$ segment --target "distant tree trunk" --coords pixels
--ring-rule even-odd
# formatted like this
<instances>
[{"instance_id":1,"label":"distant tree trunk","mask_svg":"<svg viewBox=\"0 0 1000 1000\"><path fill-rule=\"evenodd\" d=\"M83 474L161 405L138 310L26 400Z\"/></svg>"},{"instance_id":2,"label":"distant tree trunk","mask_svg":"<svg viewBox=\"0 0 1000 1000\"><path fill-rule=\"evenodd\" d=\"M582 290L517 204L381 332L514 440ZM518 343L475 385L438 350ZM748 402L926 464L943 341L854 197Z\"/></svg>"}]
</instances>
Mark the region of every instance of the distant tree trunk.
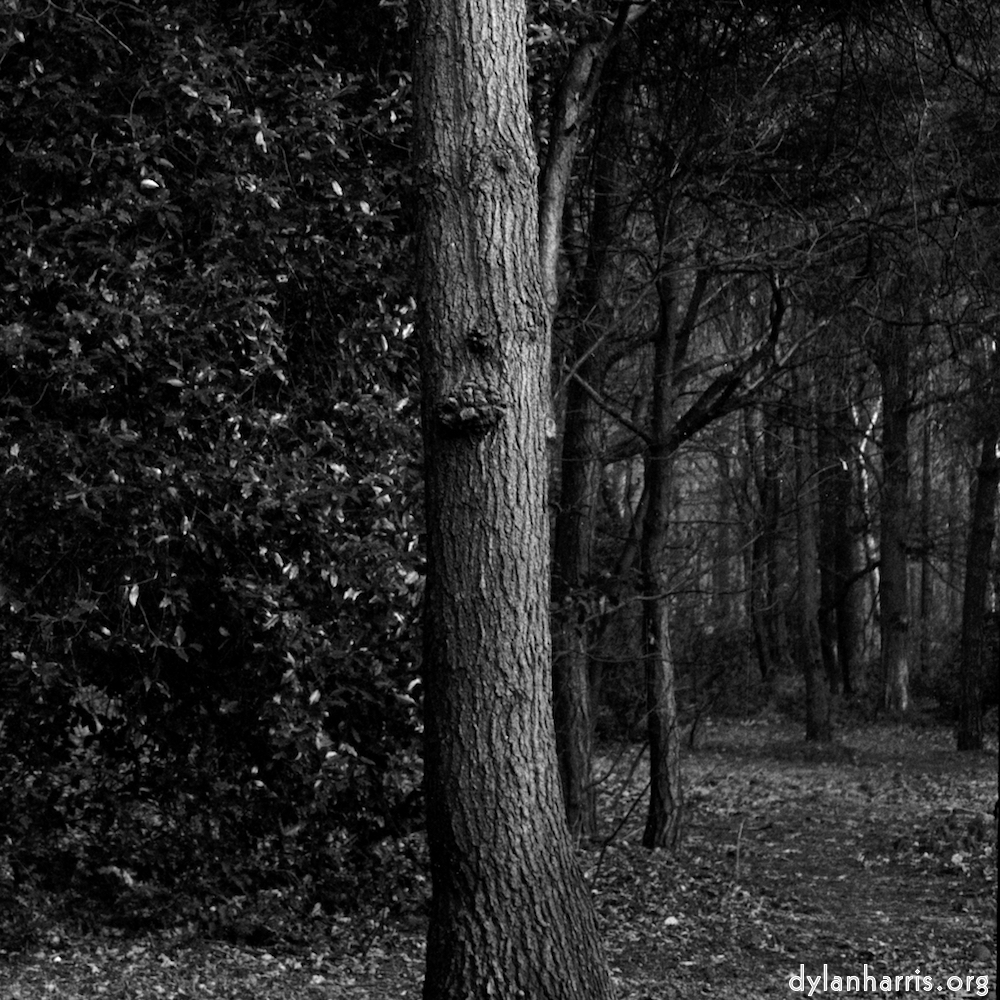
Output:
<instances>
[{"instance_id":1,"label":"distant tree trunk","mask_svg":"<svg viewBox=\"0 0 1000 1000\"><path fill-rule=\"evenodd\" d=\"M599 422L594 401L575 378L568 385L562 460L560 502L555 525L554 566L552 590L554 622L557 630L553 662L553 706L560 777L568 829L573 840L596 833L596 799L591 781L592 705L589 679L590 661L590 615L593 605L587 598L592 566L592 546L596 505L599 499ZM580 375L589 381L594 379L593 365L584 363ZM577 342L577 350L586 350Z\"/></svg>"},{"instance_id":2,"label":"distant tree trunk","mask_svg":"<svg viewBox=\"0 0 1000 1000\"><path fill-rule=\"evenodd\" d=\"M837 646L843 693L848 696L854 693L855 666L864 646L864 590L863 583L864 553L862 539L864 516L860 509L861 499L857 494L858 432L849 412L845 411L844 420L845 445L842 464L837 471L835 488L838 513L835 559L835 572L838 585L837 598Z\"/></svg>"},{"instance_id":3,"label":"distant tree trunk","mask_svg":"<svg viewBox=\"0 0 1000 1000\"><path fill-rule=\"evenodd\" d=\"M599 98L592 221L572 346L567 361L573 372L567 384L559 499L555 528L553 587L556 636L553 666L554 708L559 765L568 826L573 839L595 835L597 828L596 797L591 778L593 718L600 681L600 663L591 657L591 586L593 536L602 475L600 414L592 394L602 392L609 333L612 322L607 284L628 203L623 158L631 76L631 46L623 42L612 51L604 75L607 84Z\"/></svg>"},{"instance_id":4,"label":"distant tree trunk","mask_svg":"<svg viewBox=\"0 0 1000 1000\"><path fill-rule=\"evenodd\" d=\"M838 570L838 549L843 541L846 513L840 509L840 496L837 489L840 458L832 403L826 378L821 374L818 380L820 387L820 403L817 408L817 465L819 514L818 519L818 546L820 581L819 622L820 647L824 669L827 675L830 691L835 694L840 692L843 679L840 660L838 623L840 581Z\"/></svg>"},{"instance_id":5,"label":"distant tree trunk","mask_svg":"<svg viewBox=\"0 0 1000 1000\"><path fill-rule=\"evenodd\" d=\"M933 583L934 569L931 557L932 546L931 507L933 487L930 415L925 413L921 433L921 485L920 508L920 548L921 552L919 606L919 663L922 673L932 669L931 629L933 616L934 590Z\"/></svg>"},{"instance_id":6,"label":"distant tree trunk","mask_svg":"<svg viewBox=\"0 0 1000 1000\"><path fill-rule=\"evenodd\" d=\"M649 482L649 500L642 538L643 617L643 644L645 673L647 732L649 742L651 779L649 803L643 841L645 847L675 849L681 834L683 799L680 771L680 732L676 701L675 672L670 639L669 611L668 530L669 523L670 457L661 453L655 446L650 449L647 462L647 478Z\"/></svg>"},{"instance_id":7,"label":"distant tree trunk","mask_svg":"<svg viewBox=\"0 0 1000 1000\"><path fill-rule=\"evenodd\" d=\"M591 905L563 820L551 713L546 429L549 391L548 317L542 295L537 244L536 171L527 110L524 5L512 0L420 0L413 9L415 40L415 152L418 181L418 280L421 330L428 574L425 610L425 772L432 893L424 988L425 1000L466 1000L471 997L543 997L558 1000L610 1000L612 992Z\"/></svg>"},{"instance_id":8,"label":"distant tree trunk","mask_svg":"<svg viewBox=\"0 0 1000 1000\"><path fill-rule=\"evenodd\" d=\"M866 417L865 424L858 428L860 438L856 460L852 468L852 487L854 495L853 517L851 525L859 565L873 568L855 585L854 592L857 601L858 619L861 623L860 650L863 657L869 659L874 655L873 651L880 647L878 614L880 574L878 570L878 546L875 532L878 519L873 509L878 499L877 495L873 498L871 469L876 463L879 452L878 444L875 440L878 418ZM860 679L863 688L867 682L863 674ZM883 700L879 691L878 700Z\"/></svg>"},{"instance_id":9,"label":"distant tree trunk","mask_svg":"<svg viewBox=\"0 0 1000 1000\"><path fill-rule=\"evenodd\" d=\"M817 444L819 488L819 551L821 580L820 627L824 665L830 679L831 691L851 695L853 688L853 666L861 641L862 618L859 609L858 546L852 522L852 511L855 506L853 467L856 463L857 430L851 416L847 389L841 374L821 372L818 379L819 411L817 431Z\"/></svg>"},{"instance_id":10,"label":"distant tree trunk","mask_svg":"<svg viewBox=\"0 0 1000 1000\"><path fill-rule=\"evenodd\" d=\"M730 441L729 428L722 426L723 443L716 452L717 478L716 527L713 545L712 579L712 616L717 626L728 628L733 616L735 586L733 581L734 569L732 536L733 512L733 491L730 455L735 442Z\"/></svg>"},{"instance_id":11,"label":"distant tree trunk","mask_svg":"<svg viewBox=\"0 0 1000 1000\"><path fill-rule=\"evenodd\" d=\"M748 612L755 651L761 678L766 682L774 671L767 634L765 611L767 604L766 542L764 508L764 476L762 470L763 463L761 458L763 417L761 410L747 408L743 413L743 431L746 442L750 474L756 494L756 502L752 504L752 516L748 519L750 524Z\"/></svg>"},{"instance_id":12,"label":"distant tree trunk","mask_svg":"<svg viewBox=\"0 0 1000 1000\"><path fill-rule=\"evenodd\" d=\"M800 411L809 417L796 421L794 429L796 464L796 519L798 567L798 632L796 646L797 658L805 676L806 698L806 740L828 742L832 739L829 679L823 665L819 626L819 572L817 558L816 526L817 494L813 463L812 419L815 411L811 382L812 371L796 372L796 397L800 404Z\"/></svg>"},{"instance_id":13,"label":"distant tree trunk","mask_svg":"<svg viewBox=\"0 0 1000 1000\"><path fill-rule=\"evenodd\" d=\"M779 565L781 556L780 528L782 439L780 425L773 413L773 407L765 406L759 411L759 418L751 422L750 429L753 439L750 445L758 507L752 546L751 591L751 619L755 648L762 678L765 682L789 662L788 635Z\"/></svg>"},{"instance_id":14,"label":"distant tree trunk","mask_svg":"<svg viewBox=\"0 0 1000 1000\"><path fill-rule=\"evenodd\" d=\"M767 590L767 579L766 540L762 532L758 531L754 535L751 545L749 610L755 653L762 680L767 681L774 675L774 667L768 635L766 614Z\"/></svg>"},{"instance_id":15,"label":"distant tree trunk","mask_svg":"<svg viewBox=\"0 0 1000 1000\"><path fill-rule=\"evenodd\" d=\"M986 607L992 546L996 527L995 514L1000 483L1000 461L997 456L998 436L994 435L983 442L973 492L972 515L967 552L962 615L958 726L957 731L957 749L962 751L983 749L983 721L982 688L985 649Z\"/></svg>"},{"instance_id":16,"label":"distant tree trunk","mask_svg":"<svg viewBox=\"0 0 1000 1000\"><path fill-rule=\"evenodd\" d=\"M968 507L969 498L967 481L960 463L949 462L947 474L947 508L945 566L945 582L944 611L949 622L961 621L964 581L964 564L967 553Z\"/></svg>"},{"instance_id":17,"label":"distant tree trunk","mask_svg":"<svg viewBox=\"0 0 1000 1000\"><path fill-rule=\"evenodd\" d=\"M983 681L987 600L992 549L996 528L996 513L1000 483L1000 355L994 347L989 358L989 374L979 381L977 397L980 408L980 426L984 435L973 489L963 594L957 747L959 751L978 750L983 748Z\"/></svg>"},{"instance_id":18,"label":"distant tree trunk","mask_svg":"<svg viewBox=\"0 0 1000 1000\"><path fill-rule=\"evenodd\" d=\"M910 623L907 548L910 527L909 480L910 351L907 328L902 324L885 323L875 357L882 384L882 462L883 472L880 547L880 592L881 659L884 685L883 705L891 713L905 712L909 705L910 642L909 637Z\"/></svg>"},{"instance_id":19,"label":"distant tree trunk","mask_svg":"<svg viewBox=\"0 0 1000 1000\"><path fill-rule=\"evenodd\" d=\"M660 304L659 328L654 348L650 425L652 441L647 452L645 467L646 508L641 537L641 565L643 608L643 650L645 670L647 732L650 751L650 793L643 842L644 847L675 849L680 839L683 815L683 798L680 770L680 736L669 620L669 529L671 451L667 440L673 427L674 363L675 350L674 325L676 306L673 279L667 276L659 282Z\"/></svg>"}]
</instances>

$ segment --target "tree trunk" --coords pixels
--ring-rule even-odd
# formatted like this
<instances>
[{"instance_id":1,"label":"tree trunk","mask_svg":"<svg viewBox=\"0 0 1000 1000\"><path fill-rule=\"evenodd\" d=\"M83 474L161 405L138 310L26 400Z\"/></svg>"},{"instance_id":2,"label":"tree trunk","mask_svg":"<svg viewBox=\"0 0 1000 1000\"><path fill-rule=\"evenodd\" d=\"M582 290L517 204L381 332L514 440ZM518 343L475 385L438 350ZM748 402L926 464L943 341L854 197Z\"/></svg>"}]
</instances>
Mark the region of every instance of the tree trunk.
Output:
<instances>
[{"instance_id":1,"label":"tree trunk","mask_svg":"<svg viewBox=\"0 0 1000 1000\"><path fill-rule=\"evenodd\" d=\"M838 584L837 599L837 641L842 690L845 695L853 695L855 665L863 656L865 619L863 578L865 574L863 534L868 520L859 488L862 441L860 431L846 397L845 405L840 414L840 443L842 450L835 476L835 501L838 511L835 553L835 571Z\"/></svg>"},{"instance_id":2,"label":"tree trunk","mask_svg":"<svg viewBox=\"0 0 1000 1000\"><path fill-rule=\"evenodd\" d=\"M883 471L880 549L880 591L881 659L884 685L883 706L894 713L906 712L909 704L909 629L910 623L907 548L909 529L909 418L910 402L909 383L910 355L907 330L904 326L887 323L883 328L876 358L882 385L882 465Z\"/></svg>"},{"instance_id":3,"label":"tree trunk","mask_svg":"<svg viewBox=\"0 0 1000 1000\"><path fill-rule=\"evenodd\" d=\"M590 664L590 617L594 602L588 601L595 509L599 496L599 423L594 402L577 380L571 380L568 386L561 472L560 503L555 526L554 567L552 586L554 621L557 629L553 665L553 707L559 768L567 825L574 842L596 832L596 799L591 780L592 710L589 678ZM590 375L590 365L584 365L583 377Z\"/></svg>"},{"instance_id":4,"label":"tree trunk","mask_svg":"<svg viewBox=\"0 0 1000 1000\"><path fill-rule=\"evenodd\" d=\"M734 522L732 472L730 455L736 443L730 439L729 428L723 425L722 430L723 441L715 455L717 470L717 492L715 526L715 535L713 543L711 614L716 627L728 630L734 616L734 595L737 590L733 578L735 570L733 555L732 526Z\"/></svg>"},{"instance_id":5,"label":"tree trunk","mask_svg":"<svg viewBox=\"0 0 1000 1000\"><path fill-rule=\"evenodd\" d=\"M680 736L675 687L675 672L670 640L669 613L668 531L669 477L670 458L653 447L648 454L647 477L650 484L649 500L642 538L643 636L647 723L650 757L650 795L643 841L644 847L676 849L681 835L683 800L680 770Z\"/></svg>"},{"instance_id":6,"label":"tree trunk","mask_svg":"<svg viewBox=\"0 0 1000 1000\"><path fill-rule=\"evenodd\" d=\"M962 615L958 726L957 731L957 750L979 750L983 748L983 723L982 690L985 648L986 608L991 553L996 526L995 513L1000 482L1000 460L997 456L998 438L996 434L983 442L973 493L972 514L967 553Z\"/></svg>"},{"instance_id":7,"label":"tree trunk","mask_svg":"<svg viewBox=\"0 0 1000 1000\"><path fill-rule=\"evenodd\" d=\"M796 646L797 658L805 677L806 699L806 740L828 742L832 740L832 728L830 711L830 683L823 662L819 624L819 591L820 583L817 557L816 522L817 497L812 427L815 410L811 384L812 372L795 370L795 394L804 417L796 421L794 428L796 463L796 525L798 565L798 632Z\"/></svg>"},{"instance_id":8,"label":"tree trunk","mask_svg":"<svg viewBox=\"0 0 1000 1000\"><path fill-rule=\"evenodd\" d=\"M592 592L587 590L592 572L593 537L602 471L600 415L592 394L603 390L608 338L615 331L608 286L627 203L622 155L631 81L631 45L621 44L611 54L605 74L607 83L597 118L598 145L595 161L594 200L588 254L581 285L580 303L568 365L574 372L567 385L561 464L560 493L555 528L553 591L556 631L553 667L554 709L559 766L568 826L574 840L597 833L596 797L591 778L593 721L601 664L590 656Z\"/></svg>"},{"instance_id":9,"label":"tree trunk","mask_svg":"<svg viewBox=\"0 0 1000 1000\"><path fill-rule=\"evenodd\" d=\"M749 584L748 603L748 612L755 653L762 680L768 681L774 671L767 631L766 612L768 601L767 587L768 583L766 554L767 548L765 529L765 485L764 466L761 456L764 421L761 409L746 408L743 412L743 431L746 444L750 474L756 494L756 504L751 501L749 563L747 575Z\"/></svg>"},{"instance_id":10,"label":"tree trunk","mask_svg":"<svg viewBox=\"0 0 1000 1000\"><path fill-rule=\"evenodd\" d=\"M971 519L967 549L962 611L960 672L959 681L959 715L957 729L957 747L959 751L978 750L983 748L983 689L987 600L992 549L996 528L996 512L1000 481L1000 355L994 348L988 361L988 374L976 380L979 424L984 435L973 489Z\"/></svg>"},{"instance_id":11,"label":"tree trunk","mask_svg":"<svg viewBox=\"0 0 1000 1000\"><path fill-rule=\"evenodd\" d=\"M672 277L660 280L660 320L654 351L652 396L650 425L652 442L647 452L644 470L647 507L643 521L640 553L643 606L643 644L648 742L650 751L650 793L643 842L644 847L675 849L681 836L683 800L680 770L680 737L669 623L669 521L671 452L667 441L673 427L674 323L675 304Z\"/></svg>"},{"instance_id":12,"label":"tree trunk","mask_svg":"<svg viewBox=\"0 0 1000 1000\"><path fill-rule=\"evenodd\" d=\"M416 103L414 133L418 188L418 279L421 329L428 569L425 611L425 783L433 892L426 957L425 1000L528 996L572 1000L610 1000L612 991L589 898L564 824L556 770L551 708L547 513L548 319L542 296L537 246L536 170L526 102L525 19L523 4L506 0L421 0L414 7Z\"/></svg>"},{"instance_id":13,"label":"tree trunk","mask_svg":"<svg viewBox=\"0 0 1000 1000\"><path fill-rule=\"evenodd\" d=\"M925 412L921 434L920 551L921 555L919 585L919 670L927 676L934 666L931 640L934 600L934 579L935 571L931 557L932 547L932 500L933 488L930 414Z\"/></svg>"},{"instance_id":14,"label":"tree trunk","mask_svg":"<svg viewBox=\"0 0 1000 1000\"><path fill-rule=\"evenodd\" d=\"M857 458L852 467L852 486L855 500L852 524L852 534L855 541L858 564L873 569L855 587L857 617L861 625L861 658L866 661L871 660L880 647L879 630L879 596L880 574L878 570L878 541L875 533L878 519L875 510L879 499L877 491L873 489L871 470L877 463L878 445L875 439L878 419L870 414L865 414L863 424L861 420L862 410L854 408L854 419L858 426L860 441ZM859 679L862 691L867 687L866 676L863 672ZM878 704L883 700L879 691Z\"/></svg>"},{"instance_id":15,"label":"tree trunk","mask_svg":"<svg viewBox=\"0 0 1000 1000\"><path fill-rule=\"evenodd\" d=\"M820 371L817 387L820 402L817 429L819 492L820 621L821 645L832 692L851 695L853 687L853 667L861 641L862 615L858 607L860 591L857 552L858 546L852 521L852 511L855 506L853 467L857 464L858 432L851 415L844 372Z\"/></svg>"},{"instance_id":16,"label":"tree trunk","mask_svg":"<svg viewBox=\"0 0 1000 1000\"><path fill-rule=\"evenodd\" d=\"M749 450L752 457L754 483L759 506L755 524L752 549L751 590L751 623L753 628L755 649L763 681L769 681L790 662L784 592L781 581L782 542L779 534L782 503L782 441L780 423L774 413L774 406L766 405L758 411L752 412L748 422Z\"/></svg>"},{"instance_id":17,"label":"tree trunk","mask_svg":"<svg viewBox=\"0 0 1000 1000\"><path fill-rule=\"evenodd\" d=\"M819 515L818 520L818 547L820 580L819 631L822 658L831 693L836 694L841 691L843 676L840 663L838 624L839 588L837 557L845 514L838 508L837 475L839 468L839 452L832 401L829 397L830 383L821 372L819 379L821 401L817 411L817 462Z\"/></svg>"}]
</instances>

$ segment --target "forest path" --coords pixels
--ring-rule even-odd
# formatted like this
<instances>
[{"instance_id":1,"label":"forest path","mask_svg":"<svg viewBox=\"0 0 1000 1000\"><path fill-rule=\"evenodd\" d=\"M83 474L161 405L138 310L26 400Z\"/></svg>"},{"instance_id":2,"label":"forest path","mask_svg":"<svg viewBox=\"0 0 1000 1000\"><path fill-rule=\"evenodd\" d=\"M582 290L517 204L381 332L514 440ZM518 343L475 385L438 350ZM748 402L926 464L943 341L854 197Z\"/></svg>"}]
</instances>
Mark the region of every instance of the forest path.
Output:
<instances>
[{"instance_id":1,"label":"forest path","mask_svg":"<svg viewBox=\"0 0 1000 1000\"><path fill-rule=\"evenodd\" d=\"M932 976L932 980L893 983L892 995L928 991L940 996L996 996L996 849L992 810L997 791L997 753L957 754L949 731L880 726L844 733L833 746L823 747L789 739L789 725L710 725L702 749L687 754L683 763L689 806L689 825L683 853L674 860L638 848L642 816L632 816L599 863L590 864L611 961L627 998L666 998L711 995L744 999L793 995L788 978L804 965L806 975L829 977L812 995L879 996L884 976ZM850 992L832 976L864 975L875 975L879 986ZM948 990L948 976L963 976L962 991ZM604 797L621 793L610 781ZM627 792L618 799L620 812L630 800ZM639 768L631 783L646 780Z\"/></svg>"},{"instance_id":2,"label":"forest path","mask_svg":"<svg viewBox=\"0 0 1000 1000\"><path fill-rule=\"evenodd\" d=\"M609 830L628 814L610 845L580 850L581 864L592 888L619 1000L764 1000L793 996L860 997L922 995L996 997L996 844L991 810L997 791L997 751L980 754L956 754L950 732L881 726L843 732L836 744L824 748L789 738L796 732L788 722L708 725L702 749L684 755L683 770L688 803L688 829L677 857L641 848L646 767L632 767L640 748L624 746L601 790L601 815ZM97 933L43 946L15 963L0 963L0 1000L80 1000L89 996L127 1000L312 1000L414 1000L421 995L425 925L421 900L414 898L409 915L380 916L377 901L336 919L348 943L288 952L164 936L129 941ZM789 977L803 965L807 976L821 976L826 965L829 983L812 992L790 990ZM878 982L858 991L839 990L830 975L862 975L865 965ZM882 990L881 976L914 975L934 977L908 988ZM963 979L962 990L943 989L952 975L989 977L988 990ZM597 772L610 769L612 748L606 747Z\"/></svg>"}]
</instances>

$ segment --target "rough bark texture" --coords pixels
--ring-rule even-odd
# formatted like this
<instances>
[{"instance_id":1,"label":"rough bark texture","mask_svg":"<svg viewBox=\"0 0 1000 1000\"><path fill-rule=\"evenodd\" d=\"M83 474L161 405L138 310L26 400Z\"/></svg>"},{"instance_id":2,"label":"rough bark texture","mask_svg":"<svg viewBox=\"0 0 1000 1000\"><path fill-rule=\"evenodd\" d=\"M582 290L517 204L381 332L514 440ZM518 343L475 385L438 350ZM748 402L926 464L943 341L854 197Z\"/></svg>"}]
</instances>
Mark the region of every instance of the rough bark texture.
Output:
<instances>
[{"instance_id":1,"label":"rough bark texture","mask_svg":"<svg viewBox=\"0 0 1000 1000\"><path fill-rule=\"evenodd\" d=\"M428 570L425 616L426 797L433 888L424 991L426 1000L527 996L560 1000L606 1000L612 993L592 909L563 820L556 770L551 710L547 509L548 332L537 257L536 168L528 126L523 5L505 0L423 0L414 5L417 173Z\"/></svg>"},{"instance_id":2,"label":"rough bark texture","mask_svg":"<svg viewBox=\"0 0 1000 1000\"><path fill-rule=\"evenodd\" d=\"M882 457L883 477L881 511L880 562L880 590L881 661L884 681L884 707L894 713L905 712L909 705L909 642L910 620L907 554L906 548L909 532L909 421L910 399L909 383L910 355L907 330L903 325L885 324L876 356L883 396L882 433Z\"/></svg>"}]
</instances>

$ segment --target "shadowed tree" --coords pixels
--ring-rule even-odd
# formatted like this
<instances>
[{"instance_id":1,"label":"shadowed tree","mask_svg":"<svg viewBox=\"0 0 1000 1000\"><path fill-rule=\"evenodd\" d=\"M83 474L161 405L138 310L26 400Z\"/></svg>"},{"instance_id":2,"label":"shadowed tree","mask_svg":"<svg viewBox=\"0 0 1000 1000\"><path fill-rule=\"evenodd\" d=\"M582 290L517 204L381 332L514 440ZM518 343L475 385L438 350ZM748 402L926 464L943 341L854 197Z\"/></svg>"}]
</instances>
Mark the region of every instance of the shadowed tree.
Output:
<instances>
[{"instance_id":1,"label":"shadowed tree","mask_svg":"<svg viewBox=\"0 0 1000 1000\"><path fill-rule=\"evenodd\" d=\"M416 114L414 136L418 191L419 270L428 569L425 611L425 675L427 825L433 887L424 990L425 1000L464 1000L471 997L544 997L553 1000L603 1000L612 994L591 905L564 822L557 775L551 710L547 498L547 425L549 421L549 315L544 302L538 253L535 162L527 108L524 6L519 0L421 0L414 5Z\"/></svg>"},{"instance_id":2,"label":"shadowed tree","mask_svg":"<svg viewBox=\"0 0 1000 1000\"><path fill-rule=\"evenodd\" d=\"M975 406L974 421L976 435L980 438L980 455L972 490L971 519L967 549L963 598L959 684L959 715L957 729L957 748L962 751L983 749L983 683L985 670L997 670L1000 665L984 663L988 647L986 635L990 564L996 527L996 512L1000 479L1000 359L995 340L991 345L987 340L986 357L973 376Z\"/></svg>"}]
</instances>

